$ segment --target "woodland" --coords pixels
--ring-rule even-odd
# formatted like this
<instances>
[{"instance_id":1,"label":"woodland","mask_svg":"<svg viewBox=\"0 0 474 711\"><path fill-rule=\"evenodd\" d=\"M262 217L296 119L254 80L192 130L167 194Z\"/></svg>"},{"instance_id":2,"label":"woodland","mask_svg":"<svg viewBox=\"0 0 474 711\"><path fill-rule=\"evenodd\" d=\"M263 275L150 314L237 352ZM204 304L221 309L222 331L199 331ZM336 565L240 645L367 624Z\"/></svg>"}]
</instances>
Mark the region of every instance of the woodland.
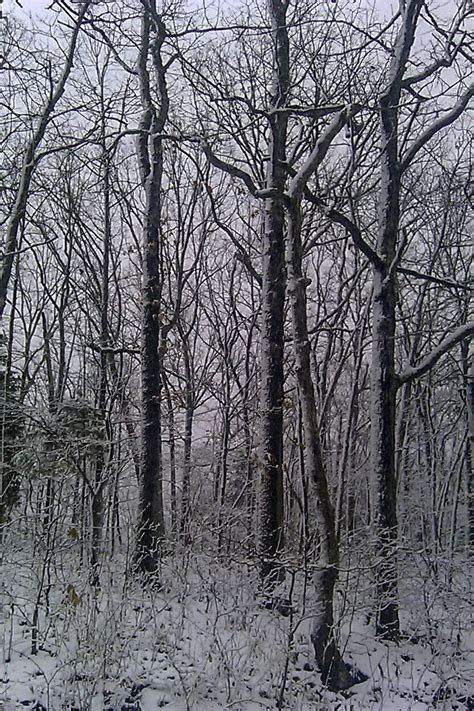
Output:
<instances>
[{"instance_id":1,"label":"woodland","mask_svg":"<svg viewBox=\"0 0 474 711\"><path fill-rule=\"evenodd\" d=\"M474 709L474 405L472 267L474 7L471 0L195 0L55 0L33 15L19 2L3 2L0 28L0 710L73 711L199 711L289 709L293 711Z\"/></svg>"}]
</instances>

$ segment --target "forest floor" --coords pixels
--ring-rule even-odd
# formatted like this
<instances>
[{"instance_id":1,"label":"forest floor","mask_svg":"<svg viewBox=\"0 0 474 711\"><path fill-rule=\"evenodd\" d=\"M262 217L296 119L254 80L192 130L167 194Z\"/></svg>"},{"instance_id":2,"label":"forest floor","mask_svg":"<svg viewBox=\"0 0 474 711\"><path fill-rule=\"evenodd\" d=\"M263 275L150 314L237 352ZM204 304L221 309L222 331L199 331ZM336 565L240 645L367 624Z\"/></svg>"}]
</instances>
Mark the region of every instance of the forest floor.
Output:
<instances>
[{"instance_id":1,"label":"forest floor","mask_svg":"<svg viewBox=\"0 0 474 711\"><path fill-rule=\"evenodd\" d=\"M438 582L446 574L438 567L432 572L424 559L409 575L406 567L401 577L402 625L407 634L399 644L376 641L368 605L370 586L363 587L364 574L354 566L341 583L337 601L340 624L340 644L347 662L366 674L369 679L338 695L322 687L309 640L311 622L311 581L307 573L289 564L283 596L291 602L286 615L264 607L256 592L258 587L255 568L248 561L232 560L220 561L200 553L179 551L163 560L159 576L160 584L144 589L117 572L116 562L102 572L102 589L93 591L80 574L71 575L71 558L64 550L62 562L43 551L42 563L30 564L18 551L2 564L3 585L0 614L1 649L0 710L27 709L54 711L149 711L164 708L174 711L253 711L278 708L302 711L376 709L391 711L438 709L474 709L474 649L472 581L467 567L460 566L447 585Z\"/></svg>"}]
</instances>

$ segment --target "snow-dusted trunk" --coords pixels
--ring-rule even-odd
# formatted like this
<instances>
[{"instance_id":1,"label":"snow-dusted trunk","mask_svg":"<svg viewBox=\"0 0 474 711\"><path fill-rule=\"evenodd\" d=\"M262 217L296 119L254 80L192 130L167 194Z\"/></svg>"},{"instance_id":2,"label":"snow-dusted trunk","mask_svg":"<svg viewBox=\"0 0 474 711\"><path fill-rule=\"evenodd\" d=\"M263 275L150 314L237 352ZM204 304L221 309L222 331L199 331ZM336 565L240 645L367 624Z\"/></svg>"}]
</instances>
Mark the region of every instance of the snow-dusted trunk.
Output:
<instances>
[{"instance_id":1,"label":"snow-dusted trunk","mask_svg":"<svg viewBox=\"0 0 474 711\"><path fill-rule=\"evenodd\" d=\"M335 584L338 576L339 554L334 512L331 500L322 455L313 380L311 375L310 348L307 325L306 292L306 282L302 273L302 263L300 203L298 199L293 199L288 210L288 235L287 258L288 290L291 307L293 341L297 379L304 433L306 470L318 502L315 512L315 521L320 537L319 559L314 575L315 598L314 603L314 613L311 637L314 646L316 659L322 674L323 682L335 689L345 689L353 685L353 679L336 645L333 629L334 620L333 605Z\"/></svg>"},{"instance_id":2,"label":"snow-dusted trunk","mask_svg":"<svg viewBox=\"0 0 474 711\"><path fill-rule=\"evenodd\" d=\"M167 119L168 101L164 66L162 62L161 51L165 36L165 29L154 12L154 38L150 40L150 13L145 7L142 28L142 43L139 61L139 72L143 109L140 127L142 131L138 144L140 168L145 194L142 252L141 361L141 437L139 519L139 526L137 546L137 565L142 572L151 572L156 570L158 562L158 549L164 534L164 522L162 488L161 394L161 362L160 349L162 280L161 275L161 195L163 163L161 132ZM150 82L147 65L148 55L150 49L152 57L160 106L156 107L151 97Z\"/></svg>"},{"instance_id":3,"label":"snow-dusted trunk","mask_svg":"<svg viewBox=\"0 0 474 711\"><path fill-rule=\"evenodd\" d=\"M183 341L183 354L185 385L185 423L183 451L182 487L181 510L180 531L182 539L185 544L189 544L191 540L190 535L191 507L191 492L190 488L191 480L191 463L192 445L193 427L195 407L195 395L194 380L191 363L191 356L188 339L186 335L182 333Z\"/></svg>"},{"instance_id":4,"label":"snow-dusted trunk","mask_svg":"<svg viewBox=\"0 0 474 711\"><path fill-rule=\"evenodd\" d=\"M171 530L174 534L177 530L177 524L178 516L177 505L176 466L176 452L175 429L175 425L173 405L169 384L164 372L163 374L163 384L165 391L168 414L168 430L169 446L170 468L170 502L171 524Z\"/></svg>"},{"instance_id":5,"label":"snow-dusted trunk","mask_svg":"<svg viewBox=\"0 0 474 711\"><path fill-rule=\"evenodd\" d=\"M224 393L225 398L222 415L222 430L221 441L220 464L219 468L220 474L218 481L218 518L217 522L218 534L218 553L221 557L224 551L224 506L226 498L227 483L228 479L229 449L231 434L231 386L229 369L226 367ZM228 347L226 343L225 350L225 357L229 358Z\"/></svg>"},{"instance_id":6,"label":"snow-dusted trunk","mask_svg":"<svg viewBox=\"0 0 474 711\"><path fill-rule=\"evenodd\" d=\"M395 296L394 276L384 279L384 274L374 269L373 337L372 350L371 385L371 462L376 494L375 508L377 535L377 566L376 570L378 607L377 614L377 633L384 637L393 639L399 635L399 624L397 596L397 517L395 459L395 410L396 390L394 366Z\"/></svg>"},{"instance_id":7,"label":"snow-dusted trunk","mask_svg":"<svg viewBox=\"0 0 474 711\"><path fill-rule=\"evenodd\" d=\"M466 427L467 431L466 435L465 454L466 488L468 495L467 501L468 507L468 537L469 555L474 558L474 473L473 460L474 438L474 363L472 358L469 353L469 342L466 340L461 343L461 360L463 377L465 385L466 413Z\"/></svg>"},{"instance_id":8,"label":"snow-dusted trunk","mask_svg":"<svg viewBox=\"0 0 474 711\"><path fill-rule=\"evenodd\" d=\"M98 586L100 582L100 552L104 521L104 490L108 465L105 447L107 439L107 400L108 378L108 359L106 349L109 343L109 281L111 233L110 186L110 160L105 139L105 112L102 116L102 146L103 154L102 163L104 171L103 191L104 209L104 228L102 244L102 276L100 327L99 341L100 345L99 386L97 408L103 435L103 441L99 447L95 465L95 473L91 506L92 520L91 559L90 580L92 585ZM101 92L102 106L104 112L104 77L102 76Z\"/></svg>"},{"instance_id":9,"label":"snow-dusted trunk","mask_svg":"<svg viewBox=\"0 0 474 711\"><path fill-rule=\"evenodd\" d=\"M389 94L380 99L382 143L380 213L378 241L378 255L381 262L374 265L373 274L371 395L371 463L376 495L375 508L378 557L376 575L378 607L377 612L377 633L386 638L396 638L399 633L396 550L397 546L397 519L395 457L395 414L396 390L394 347L395 326L396 286L393 264L395 258L399 220L399 204L400 182L397 152L397 104Z\"/></svg>"},{"instance_id":10,"label":"snow-dusted trunk","mask_svg":"<svg viewBox=\"0 0 474 711\"><path fill-rule=\"evenodd\" d=\"M247 531L249 536L253 535L253 524L256 500L255 485L255 473L254 458L252 453L253 447L252 424L252 416L250 402L250 385L252 377L251 358L251 348L253 340L253 332L255 324L255 319L247 336L245 360L245 381L241 392L242 404L242 412L244 439L245 445L245 493L246 507L248 514L248 518Z\"/></svg>"},{"instance_id":11,"label":"snow-dusted trunk","mask_svg":"<svg viewBox=\"0 0 474 711\"><path fill-rule=\"evenodd\" d=\"M104 504L103 487L99 481L99 485L96 478L95 490L92 496L91 511L91 523L92 529L91 546L90 569L90 582L94 587L98 587L100 583L100 553L104 522ZM100 474L104 474L102 468Z\"/></svg>"},{"instance_id":12,"label":"snow-dusted trunk","mask_svg":"<svg viewBox=\"0 0 474 711\"><path fill-rule=\"evenodd\" d=\"M284 166L287 131L287 115L276 110L286 106L289 83L289 46L286 22L286 0L269 0L269 10L272 26L272 38L274 46L274 74L270 94L270 122L271 134L266 181L266 187L272 194L265 201L265 219L262 246L263 265L262 284L261 355L261 430L258 539L258 548L261 559L261 576L269 582L278 580L283 573L277 557L283 546L283 362L285 275L285 219L282 193L285 185L286 173Z\"/></svg>"},{"instance_id":13,"label":"snow-dusted trunk","mask_svg":"<svg viewBox=\"0 0 474 711\"><path fill-rule=\"evenodd\" d=\"M408 0L402 11L402 24L396 39L392 60L388 72L388 82L379 95L379 113L381 144L379 219L377 243L377 260L373 262L372 349L371 384L371 465L375 486L375 519L378 557L376 573L376 584L378 601L376 626L379 636L391 639L398 637L400 631L398 609L397 574L397 514L395 460L395 410L397 385L394 352L396 291L396 255L400 215L400 187L401 169L398 154L398 128L399 106L404 71L414 39L417 21L424 0Z\"/></svg>"}]
</instances>

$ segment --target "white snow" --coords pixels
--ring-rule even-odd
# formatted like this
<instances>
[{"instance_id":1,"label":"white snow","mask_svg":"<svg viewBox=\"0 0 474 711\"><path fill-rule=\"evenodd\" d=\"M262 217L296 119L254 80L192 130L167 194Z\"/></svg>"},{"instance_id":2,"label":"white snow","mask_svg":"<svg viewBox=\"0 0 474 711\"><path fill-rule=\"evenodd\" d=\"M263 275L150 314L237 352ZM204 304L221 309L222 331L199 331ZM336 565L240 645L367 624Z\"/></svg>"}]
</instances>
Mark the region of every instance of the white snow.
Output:
<instances>
[{"instance_id":1,"label":"white snow","mask_svg":"<svg viewBox=\"0 0 474 711\"><path fill-rule=\"evenodd\" d=\"M404 570L401 594L403 628L414 636L398 644L377 642L367 617L369 585L361 585L366 573L353 563L348 579L341 580L341 589L352 590L353 597L339 595L340 639L346 660L369 676L368 681L355 686L343 696L324 689L315 666L309 638L311 623L311 583L304 584L304 571L291 561L296 579L292 601L294 612L288 618L261 607L257 595L257 572L249 560L220 560L188 550L178 550L163 561L160 577L162 588L144 590L135 582L124 579L124 560L115 559L102 574L103 588L92 592L83 573L74 572L75 555L70 554L70 566L48 569L49 611L42 593L38 626L40 652L31 654L32 619L39 578L23 556L23 568L5 560L2 571L5 582L0 620L4 658L0 689L0 710L40 708L38 702L49 711L77 710L150 711L161 708L202 711L276 709L283 685L283 708L302 711L325 709L375 709L400 711L456 708L455 696L474 697L474 638L470 626L472 581L464 569L456 570L452 585L440 586L439 575Z\"/></svg>"}]
</instances>

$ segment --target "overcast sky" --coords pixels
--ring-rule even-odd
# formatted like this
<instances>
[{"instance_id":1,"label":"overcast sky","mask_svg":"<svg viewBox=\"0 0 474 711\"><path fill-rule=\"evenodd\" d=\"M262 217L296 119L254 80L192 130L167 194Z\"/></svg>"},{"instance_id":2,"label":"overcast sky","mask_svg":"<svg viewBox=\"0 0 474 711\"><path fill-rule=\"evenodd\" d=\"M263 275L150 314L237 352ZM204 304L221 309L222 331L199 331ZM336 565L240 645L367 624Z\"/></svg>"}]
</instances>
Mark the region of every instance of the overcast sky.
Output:
<instances>
[{"instance_id":1,"label":"overcast sky","mask_svg":"<svg viewBox=\"0 0 474 711\"><path fill-rule=\"evenodd\" d=\"M19 3L15 0L3 0L4 15L15 5L21 5L25 12L40 13L51 4L51 0L19 0ZM373 4L377 9L378 14L382 17L390 17L398 7L398 0L367 0L367 4ZM437 12L444 16L449 17L457 6L456 0L438 0L435 4Z\"/></svg>"},{"instance_id":2,"label":"overcast sky","mask_svg":"<svg viewBox=\"0 0 474 711\"><path fill-rule=\"evenodd\" d=\"M24 10L30 12L30 11L34 13L42 10L47 7L51 0L20 0L19 3ZM18 3L15 2L15 0L4 0L3 4L5 13L9 11L9 9L15 5L18 9Z\"/></svg>"}]
</instances>

